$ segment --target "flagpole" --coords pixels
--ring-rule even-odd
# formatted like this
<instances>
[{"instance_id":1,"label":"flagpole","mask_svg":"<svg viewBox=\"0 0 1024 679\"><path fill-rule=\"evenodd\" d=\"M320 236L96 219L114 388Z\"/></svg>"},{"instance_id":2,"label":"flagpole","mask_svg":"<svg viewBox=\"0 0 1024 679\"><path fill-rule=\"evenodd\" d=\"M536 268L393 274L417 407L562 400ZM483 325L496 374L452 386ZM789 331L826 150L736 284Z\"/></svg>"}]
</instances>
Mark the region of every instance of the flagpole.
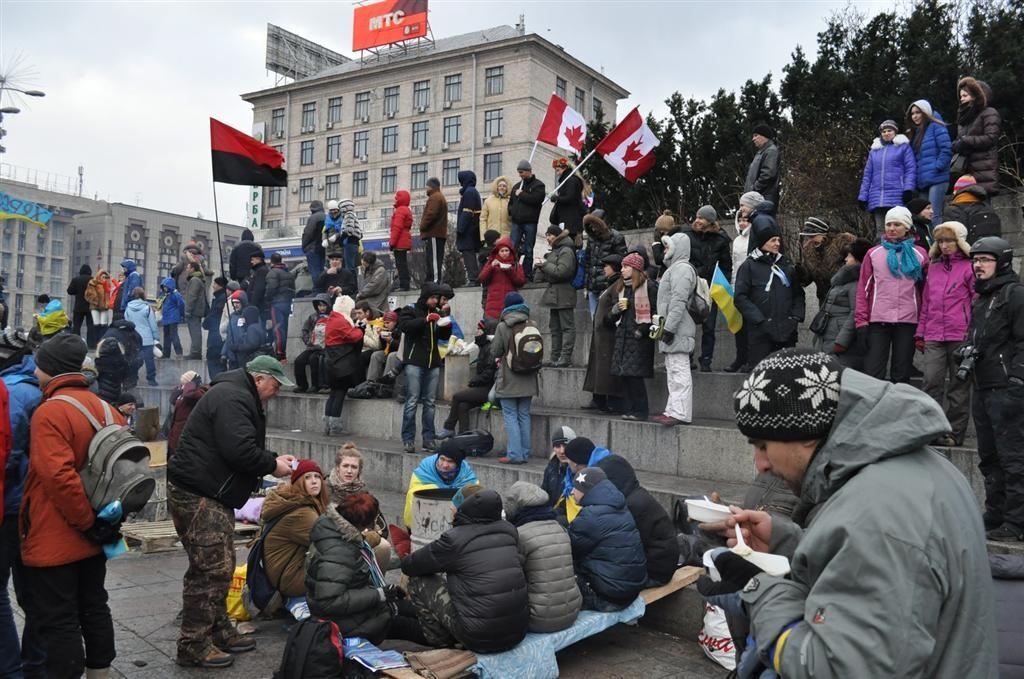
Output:
<instances>
[{"instance_id":1,"label":"flagpole","mask_svg":"<svg viewBox=\"0 0 1024 679\"><path fill-rule=\"evenodd\" d=\"M555 188L548 197L555 196L560 188L584 165L597 150L596 145L595 148L579 163L572 170Z\"/></svg>"},{"instance_id":2,"label":"flagpole","mask_svg":"<svg viewBox=\"0 0 1024 679\"><path fill-rule=\"evenodd\" d=\"M215 216L216 229L218 245L218 251L221 268L221 275L227 278L228 272L224 260L224 246L220 227L216 193L216 181L212 181Z\"/></svg>"},{"instance_id":3,"label":"flagpole","mask_svg":"<svg viewBox=\"0 0 1024 679\"><path fill-rule=\"evenodd\" d=\"M528 162L532 164L533 159L538 146L539 140L535 139Z\"/></svg>"}]
</instances>

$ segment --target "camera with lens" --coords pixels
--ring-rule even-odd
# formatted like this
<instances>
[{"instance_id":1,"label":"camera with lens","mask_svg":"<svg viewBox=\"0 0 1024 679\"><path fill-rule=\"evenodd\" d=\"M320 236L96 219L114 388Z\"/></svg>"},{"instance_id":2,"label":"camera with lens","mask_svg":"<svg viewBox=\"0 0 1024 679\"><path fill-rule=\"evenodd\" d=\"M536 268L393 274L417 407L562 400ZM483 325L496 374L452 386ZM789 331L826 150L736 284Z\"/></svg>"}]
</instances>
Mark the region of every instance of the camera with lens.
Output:
<instances>
[{"instance_id":1,"label":"camera with lens","mask_svg":"<svg viewBox=\"0 0 1024 679\"><path fill-rule=\"evenodd\" d=\"M957 379L964 381L968 379L975 366L976 361L979 356L979 352L976 346L972 345L963 345L954 352L955 356L961 360L956 375Z\"/></svg>"}]
</instances>

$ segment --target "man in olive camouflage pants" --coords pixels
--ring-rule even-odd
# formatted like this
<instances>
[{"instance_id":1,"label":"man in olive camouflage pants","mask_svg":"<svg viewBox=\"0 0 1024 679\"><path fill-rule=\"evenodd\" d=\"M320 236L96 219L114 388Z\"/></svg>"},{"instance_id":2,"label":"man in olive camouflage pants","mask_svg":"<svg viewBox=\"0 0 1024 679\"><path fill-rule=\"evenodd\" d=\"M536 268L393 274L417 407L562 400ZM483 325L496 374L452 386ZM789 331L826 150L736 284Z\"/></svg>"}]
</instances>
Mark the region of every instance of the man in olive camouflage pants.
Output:
<instances>
[{"instance_id":1,"label":"man in olive camouflage pants","mask_svg":"<svg viewBox=\"0 0 1024 679\"><path fill-rule=\"evenodd\" d=\"M422 629L424 636L432 647L451 647L458 641L451 631L455 625L456 613L447 586L446 578L440 574L409 577L407 586L410 600L415 609L417 618Z\"/></svg>"}]
</instances>

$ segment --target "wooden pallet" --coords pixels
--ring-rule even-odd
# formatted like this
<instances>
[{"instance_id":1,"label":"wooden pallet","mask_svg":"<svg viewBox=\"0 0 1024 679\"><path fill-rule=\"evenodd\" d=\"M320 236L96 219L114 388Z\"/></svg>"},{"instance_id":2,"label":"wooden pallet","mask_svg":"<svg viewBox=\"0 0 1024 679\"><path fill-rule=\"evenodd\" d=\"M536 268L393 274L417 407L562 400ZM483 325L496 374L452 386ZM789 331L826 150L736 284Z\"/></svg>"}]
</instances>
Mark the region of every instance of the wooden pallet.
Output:
<instances>
[{"instance_id":1,"label":"wooden pallet","mask_svg":"<svg viewBox=\"0 0 1024 679\"><path fill-rule=\"evenodd\" d=\"M678 568L669 582L661 586L642 590L640 594L646 605L650 604L690 585L697 581L701 575L705 574L705 569L701 567L687 566L683 566Z\"/></svg>"},{"instance_id":2,"label":"wooden pallet","mask_svg":"<svg viewBox=\"0 0 1024 679\"><path fill-rule=\"evenodd\" d=\"M175 550L181 546L172 521L167 521L141 522L127 523L123 525L121 531L130 546L138 546L142 553L151 553ZM259 527L255 525L235 522L234 535L238 537L248 538L258 532Z\"/></svg>"}]
</instances>

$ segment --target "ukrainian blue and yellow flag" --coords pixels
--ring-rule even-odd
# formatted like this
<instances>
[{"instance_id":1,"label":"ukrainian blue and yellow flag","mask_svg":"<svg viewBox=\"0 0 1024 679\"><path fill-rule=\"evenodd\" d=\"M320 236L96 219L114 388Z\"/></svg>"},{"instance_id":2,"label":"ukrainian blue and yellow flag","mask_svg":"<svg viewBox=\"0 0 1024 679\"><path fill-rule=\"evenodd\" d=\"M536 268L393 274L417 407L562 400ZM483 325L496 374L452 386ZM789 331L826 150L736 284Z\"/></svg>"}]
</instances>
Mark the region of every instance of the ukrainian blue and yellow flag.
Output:
<instances>
[{"instance_id":1,"label":"ukrainian blue and yellow flag","mask_svg":"<svg viewBox=\"0 0 1024 679\"><path fill-rule=\"evenodd\" d=\"M718 307L727 322L729 331L735 335L743 328L743 319L734 302L734 292L732 286L716 262L714 273L710 287L710 293L711 297Z\"/></svg>"}]
</instances>

